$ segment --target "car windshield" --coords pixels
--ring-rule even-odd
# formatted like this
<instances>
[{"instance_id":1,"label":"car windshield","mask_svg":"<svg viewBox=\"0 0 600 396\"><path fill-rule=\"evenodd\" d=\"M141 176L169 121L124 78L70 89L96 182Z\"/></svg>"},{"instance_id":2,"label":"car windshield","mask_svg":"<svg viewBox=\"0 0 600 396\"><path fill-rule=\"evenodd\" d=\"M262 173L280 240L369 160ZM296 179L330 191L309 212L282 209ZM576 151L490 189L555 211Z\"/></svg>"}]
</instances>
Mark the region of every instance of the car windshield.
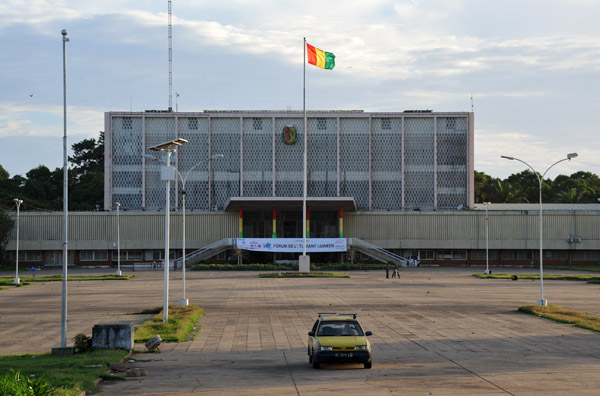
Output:
<instances>
[{"instance_id":1,"label":"car windshield","mask_svg":"<svg viewBox=\"0 0 600 396\"><path fill-rule=\"evenodd\" d=\"M316 336L364 336L363 332L357 322L349 321L323 321L320 325Z\"/></svg>"}]
</instances>

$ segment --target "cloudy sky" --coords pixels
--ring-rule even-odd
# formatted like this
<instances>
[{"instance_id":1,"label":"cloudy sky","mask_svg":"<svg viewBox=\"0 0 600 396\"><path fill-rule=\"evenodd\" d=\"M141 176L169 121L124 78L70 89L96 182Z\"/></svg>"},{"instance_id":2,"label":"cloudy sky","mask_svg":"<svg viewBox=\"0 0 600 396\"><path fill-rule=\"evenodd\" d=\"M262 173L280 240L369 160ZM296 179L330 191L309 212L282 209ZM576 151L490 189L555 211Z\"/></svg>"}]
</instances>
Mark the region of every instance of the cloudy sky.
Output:
<instances>
[{"instance_id":1,"label":"cloudy sky","mask_svg":"<svg viewBox=\"0 0 600 396\"><path fill-rule=\"evenodd\" d=\"M173 107L180 111L221 110L302 110L303 36L314 46L336 54L336 69L329 71L307 67L307 109L326 110L402 111L408 109L432 109L436 111L471 111L475 111L475 169L502 178L525 169L521 163L499 159L502 154L520 158L541 172L571 152L579 152L578 159L555 166L547 177L583 170L600 174L600 138L597 114L600 104L600 9L597 0L426 0L307 0L301 1L269 0L173 0ZM97 135L104 127L103 112L160 109L168 108L168 0L75 0L0 0L0 63L2 71L0 90L0 163L11 175L22 174L41 163L53 169L62 166L63 135L62 28L67 29L68 119L69 144Z\"/></svg>"}]
</instances>

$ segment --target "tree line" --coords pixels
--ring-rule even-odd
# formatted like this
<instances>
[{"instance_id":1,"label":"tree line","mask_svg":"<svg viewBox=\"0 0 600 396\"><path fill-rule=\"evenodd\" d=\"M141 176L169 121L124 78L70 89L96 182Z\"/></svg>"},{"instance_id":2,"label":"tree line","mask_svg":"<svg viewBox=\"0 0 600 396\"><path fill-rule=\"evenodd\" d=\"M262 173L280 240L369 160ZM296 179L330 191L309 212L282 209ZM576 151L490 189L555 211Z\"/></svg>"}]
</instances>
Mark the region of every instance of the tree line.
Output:
<instances>
[{"instance_id":1,"label":"tree line","mask_svg":"<svg viewBox=\"0 0 600 396\"><path fill-rule=\"evenodd\" d=\"M91 211L104 206L104 133L100 132L98 139L91 138L83 140L72 145L73 156L69 157L68 188L68 205L70 211ZM63 187L64 179L62 167L51 170L46 165L40 165L27 172L25 176L17 175L10 177L9 173L0 164L0 210L5 211L14 207L14 197L24 200L20 210L27 211L41 210L46 211L59 211L63 209Z\"/></svg>"},{"instance_id":2,"label":"tree line","mask_svg":"<svg viewBox=\"0 0 600 396\"><path fill-rule=\"evenodd\" d=\"M539 182L535 173L528 169L516 174L511 175L505 179L495 178L482 172L475 171L474 179L475 203L491 202L496 203L539 203ZM600 178L595 173L580 171L567 176L559 175L554 180L548 179L542 179L542 199L544 203L597 203L600 196Z\"/></svg>"}]
</instances>

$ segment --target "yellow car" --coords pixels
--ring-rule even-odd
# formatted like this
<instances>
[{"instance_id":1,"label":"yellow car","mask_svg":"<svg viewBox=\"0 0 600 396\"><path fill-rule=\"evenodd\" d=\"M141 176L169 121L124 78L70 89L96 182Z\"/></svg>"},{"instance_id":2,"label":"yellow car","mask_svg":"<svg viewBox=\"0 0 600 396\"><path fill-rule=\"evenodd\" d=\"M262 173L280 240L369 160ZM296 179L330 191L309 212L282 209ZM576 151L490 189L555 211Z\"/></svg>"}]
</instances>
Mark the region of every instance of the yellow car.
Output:
<instances>
[{"instance_id":1,"label":"yellow car","mask_svg":"<svg viewBox=\"0 0 600 396\"><path fill-rule=\"evenodd\" d=\"M357 319L355 313L348 314L338 313L320 313L319 316L312 329L308 334L308 349L309 361L315 369L319 368L321 363L360 363L364 364L364 368L370 369L372 366L372 361L371 346L367 338L373 334L369 331L364 332Z\"/></svg>"}]
</instances>

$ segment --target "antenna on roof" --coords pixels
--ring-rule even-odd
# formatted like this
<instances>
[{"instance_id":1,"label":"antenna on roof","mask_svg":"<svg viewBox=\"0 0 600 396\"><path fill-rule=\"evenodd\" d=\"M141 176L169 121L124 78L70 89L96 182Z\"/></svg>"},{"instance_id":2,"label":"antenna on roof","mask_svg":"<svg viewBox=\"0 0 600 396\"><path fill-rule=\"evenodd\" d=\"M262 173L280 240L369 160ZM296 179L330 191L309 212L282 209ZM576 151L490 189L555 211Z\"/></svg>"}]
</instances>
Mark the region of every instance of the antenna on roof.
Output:
<instances>
[{"instance_id":1,"label":"antenna on roof","mask_svg":"<svg viewBox=\"0 0 600 396\"><path fill-rule=\"evenodd\" d=\"M470 96L471 102L471 112L474 112L474 108L473 97L473 93L471 93L471 98Z\"/></svg>"},{"instance_id":2,"label":"antenna on roof","mask_svg":"<svg viewBox=\"0 0 600 396\"><path fill-rule=\"evenodd\" d=\"M169 0L168 3L168 46L169 46L168 50L169 72L169 102L168 111L172 113L172 30L171 7L171 0Z\"/></svg>"}]
</instances>

